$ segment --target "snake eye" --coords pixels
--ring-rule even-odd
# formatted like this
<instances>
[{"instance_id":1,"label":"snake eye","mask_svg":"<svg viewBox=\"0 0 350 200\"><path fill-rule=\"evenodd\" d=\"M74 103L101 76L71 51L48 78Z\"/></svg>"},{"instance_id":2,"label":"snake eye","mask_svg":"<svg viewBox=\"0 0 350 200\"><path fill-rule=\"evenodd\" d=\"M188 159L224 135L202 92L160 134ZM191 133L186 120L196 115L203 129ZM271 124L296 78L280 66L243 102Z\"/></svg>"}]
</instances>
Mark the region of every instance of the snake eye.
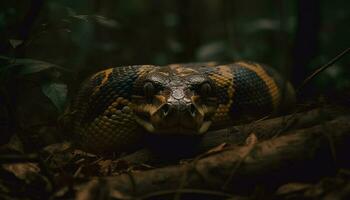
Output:
<instances>
[{"instance_id":1,"label":"snake eye","mask_svg":"<svg viewBox=\"0 0 350 200\"><path fill-rule=\"evenodd\" d=\"M147 99L148 98L152 98L155 93L155 89L154 85L150 82L146 82L143 87L144 93Z\"/></svg>"},{"instance_id":2,"label":"snake eye","mask_svg":"<svg viewBox=\"0 0 350 200\"><path fill-rule=\"evenodd\" d=\"M210 96L211 92L212 92L212 88L210 84L208 83L203 83L200 87L200 88L199 92L201 96L206 97Z\"/></svg>"}]
</instances>

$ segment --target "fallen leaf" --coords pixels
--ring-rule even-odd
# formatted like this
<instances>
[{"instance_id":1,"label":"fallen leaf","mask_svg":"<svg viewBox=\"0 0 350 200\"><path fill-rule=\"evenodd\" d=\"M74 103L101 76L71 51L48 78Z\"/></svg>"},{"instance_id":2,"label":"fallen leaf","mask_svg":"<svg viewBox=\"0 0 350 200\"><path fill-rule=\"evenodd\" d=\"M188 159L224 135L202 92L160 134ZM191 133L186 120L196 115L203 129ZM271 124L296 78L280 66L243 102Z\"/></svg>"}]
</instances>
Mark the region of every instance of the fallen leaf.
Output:
<instances>
[{"instance_id":1,"label":"fallen leaf","mask_svg":"<svg viewBox=\"0 0 350 200\"><path fill-rule=\"evenodd\" d=\"M2 167L6 170L13 173L14 175L20 179L25 180L27 180L32 174L36 174L40 172L40 168L39 168L37 163L16 163L14 164L2 164Z\"/></svg>"},{"instance_id":2,"label":"fallen leaf","mask_svg":"<svg viewBox=\"0 0 350 200\"><path fill-rule=\"evenodd\" d=\"M49 145L44 148L44 152L45 151L51 154L58 153L66 152L68 149L72 148L72 144L68 142L64 142L62 143L57 143Z\"/></svg>"},{"instance_id":3,"label":"fallen leaf","mask_svg":"<svg viewBox=\"0 0 350 200\"><path fill-rule=\"evenodd\" d=\"M276 192L277 195L284 195L297 192L302 192L308 189L313 186L311 184L301 183L290 183L283 185L278 188Z\"/></svg>"},{"instance_id":4,"label":"fallen leaf","mask_svg":"<svg viewBox=\"0 0 350 200\"><path fill-rule=\"evenodd\" d=\"M100 166L99 172L100 170L100 174L104 175L108 175L112 172L111 171L112 160L102 160L98 162L99 168Z\"/></svg>"},{"instance_id":5,"label":"fallen leaf","mask_svg":"<svg viewBox=\"0 0 350 200\"><path fill-rule=\"evenodd\" d=\"M206 154L211 154L215 153L220 152L228 146L228 144L227 143L223 143L207 151Z\"/></svg>"},{"instance_id":6,"label":"fallen leaf","mask_svg":"<svg viewBox=\"0 0 350 200\"><path fill-rule=\"evenodd\" d=\"M258 140L258 139L255 133L252 133L246 138L245 143L247 146L251 146L257 144Z\"/></svg>"},{"instance_id":7,"label":"fallen leaf","mask_svg":"<svg viewBox=\"0 0 350 200\"><path fill-rule=\"evenodd\" d=\"M14 39L10 39L9 42L13 48L15 48L22 44L23 44L23 40Z\"/></svg>"}]
</instances>

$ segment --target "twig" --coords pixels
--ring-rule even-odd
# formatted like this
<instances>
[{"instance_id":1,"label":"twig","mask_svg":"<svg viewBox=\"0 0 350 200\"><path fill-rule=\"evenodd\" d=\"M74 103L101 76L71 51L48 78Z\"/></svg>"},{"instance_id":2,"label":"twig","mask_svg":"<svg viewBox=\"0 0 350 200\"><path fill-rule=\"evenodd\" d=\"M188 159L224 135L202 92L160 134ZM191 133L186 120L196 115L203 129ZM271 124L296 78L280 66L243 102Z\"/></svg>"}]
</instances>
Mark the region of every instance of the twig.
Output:
<instances>
[{"instance_id":1,"label":"twig","mask_svg":"<svg viewBox=\"0 0 350 200\"><path fill-rule=\"evenodd\" d=\"M164 195L172 194L176 193L189 194L200 194L207 195L220 196L230 198L234 197L234 196L228 193L226 193L218 191L209 190L191 189L178 189L174 190L164 190L158 191L144 195L136 199L141 200L142 200L151 198Z\"/></svg>"},{"instance_id":2,"label":"twig","mask_svg":"<svg viewBox=\"0 0 350 200\"><path fill-rule=\"evenodd\" d=\"M350 48L348 48L346 49L331 60L327 63L319 68L306 78L302 83L297 90L297 94L301 93L300 92L305 86L307 84L316 76L320 73L325 70L331 66L345 55L350 51Z\"/></svg>"}]
</instances>

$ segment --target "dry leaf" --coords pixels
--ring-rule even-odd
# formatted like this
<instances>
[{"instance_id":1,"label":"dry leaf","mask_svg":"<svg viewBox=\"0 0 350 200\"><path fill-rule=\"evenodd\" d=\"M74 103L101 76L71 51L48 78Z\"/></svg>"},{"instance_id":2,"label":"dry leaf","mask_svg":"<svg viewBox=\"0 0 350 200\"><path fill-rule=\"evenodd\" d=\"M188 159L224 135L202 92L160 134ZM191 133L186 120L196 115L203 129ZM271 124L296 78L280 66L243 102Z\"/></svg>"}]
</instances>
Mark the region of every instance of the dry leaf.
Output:
<instances>
[{"instance_id":1,"label":"dry leaf","mask_svg":"<svg viewBox=\"0 0 350 200\"><path fill-rule=\"evenodd\" d=\"M207 151L206 154L211 154L215 153L220 152L228 146L228 144L227 143L223 143Z\"/></svg>"},{"instance_id":2,"label":"dry leaf","mask_svg":"<svg viewBox=\"0 0 350 200\"><path fill-rule=\"evenodd\" d=\"M283 195L297 192L301 192L306 190L313 186L311 184L301 183L290 183L280 186L276 192L277 195Z\"/></svg>"},{"instance_id":3,"label":"dry leaf","mask_svg":"<svg viewBox=\"0 0 350 200\"><path fill-rule=\"evenodd\" d=\"M18 163L14 164L3 164L2 167L6 170L13 173L14 175L20 179L25 180L29 178L32 174L36 174L40 172L40 169L36 163Z\"/></svg>"},{"instance_id":4,"label":"dry leaf","mask_svg":"<svg viewBox=\"0 0 350 200\"><path fill-rule=\"evenodd\" d=\"M102 160L98 162L100 174L104 175L108 175L112 172L111 171L112 160Z\"/></svg>"},{"instance_id":5,"label":"dry leaf","mask_svg":"<svg viewBox=\"0 0 350 200\"><path fill-rule=\"evenodd\" d=\"M249 146L257 144L258 140L258 139L255 133L252 133L246 138L245 143L248 147Z\"/></svg>"}]
</instances>

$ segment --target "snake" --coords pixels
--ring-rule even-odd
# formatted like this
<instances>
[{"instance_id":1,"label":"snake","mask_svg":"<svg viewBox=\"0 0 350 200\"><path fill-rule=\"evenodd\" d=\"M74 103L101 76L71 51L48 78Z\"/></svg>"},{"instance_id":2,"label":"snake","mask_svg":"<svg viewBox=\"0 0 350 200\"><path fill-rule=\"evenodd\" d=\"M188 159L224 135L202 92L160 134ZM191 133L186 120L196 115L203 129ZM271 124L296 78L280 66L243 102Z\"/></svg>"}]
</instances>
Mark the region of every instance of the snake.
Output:
<instances>
[{"instance_id":1,"label":"snake","mask_svg":"<svg viewBox=\"0 0 350 200\"><path fill-rule=\"evenodd\" d=\"M165 66L147 65L137 65L114 67L97 72L83 82L67 111L72 114L70 120L73 141L83 150L96 153L109 152L119 152L130 148L141 142L144 135L156 135L160 136L176 135L200 137L209 131L260 118L273 115L291 107L295 101L294 87L274 69L266 65L250 61L238 61L230 64L219 64L214 62L204 63L170 64Z\"/></svg>"}]
</instances>

